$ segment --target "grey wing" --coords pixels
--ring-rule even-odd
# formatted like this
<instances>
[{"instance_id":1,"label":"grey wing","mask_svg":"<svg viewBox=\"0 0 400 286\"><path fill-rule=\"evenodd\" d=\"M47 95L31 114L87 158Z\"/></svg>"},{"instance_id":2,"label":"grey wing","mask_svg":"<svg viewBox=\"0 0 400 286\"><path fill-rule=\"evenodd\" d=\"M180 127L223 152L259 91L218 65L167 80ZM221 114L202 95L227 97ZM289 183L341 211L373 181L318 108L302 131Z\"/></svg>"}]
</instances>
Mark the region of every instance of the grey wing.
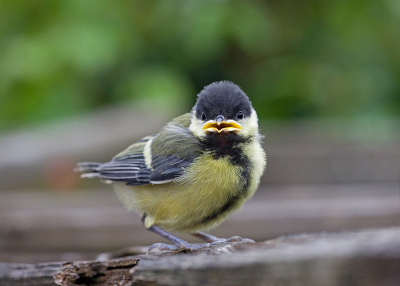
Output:
<instances>
[{"instance_id":1,"label":"grey wing","mask_svg":"<svg viewBox=\"0 0 400 286\"><path fill-rule=\"evenodd\" d=\"M141 185L148 184L152 171L146 167L143 155L139 154L135 156L126 157L120 160L113 160L109 162L101 164L98 168L97 174L99 178L106 180L125 182L129 185Z\"/></svg>"},{"instance_id":2,"label":"grey wing","mask_svg":"<svg viewBox=\"0 0 400 286\"><path fill-rule=\"evenodd\" d=\"M172 156L161 157L155 161L151 168L146 167L144 156L139 155L132 158L129 156L102 164L98 168L98 177L107 180L124 182L128 185L136 186L134 185L161 184L168 183L183 174L184 168L190 165L191 161L182 159Z\"/></svg>"},{"instance_id":3,"label":"grey wing","mask_svg":"<svg viewBox=\"0 0 400 286\"><path fill-rule=\"evenodd\" d=\"M148 141L157 137L157 134L143 138L138 142L130 146L125 150L113 158L112 161L105 163L91 163L93 162L78 163L77 171L88 172L81 176L90 178L97 177L105 180L125 182L128 185L133 185L162 184L171 182L174 179L182 175L185 168L189 166L194 161L190 158L183 159L177 154L164 155L164 154L145 154L144 150L147 143L152 144ZM145 156L151 156L151 167L147 166Z\"/></svg>"},{"instance_id":4,"label":"grey wing","mask_svg":"<svg viewBox=\"0 0 400 286\"><path fill-rule=\"evenodd\" d=\"M153 162L152 167L153 171L150 176L149 182L153 184L160 184L169 183L183 174L185 168L187 168L193 161L189 159L184 159L171 155L167 156L153 156Z\"/></svg>"},{"instance_id":5,"label":"grey wing","mask_svg":"<svg viewBox=\"0 0 400 286\"><path fill-rule=\"evenodd\" d=\"M97 177L105 180L125 182L130 185L142 185L149 184L151 174L154 172L146 166L144 155L144 147L149 140L153 140L158 134L148 136L133 144L123 151L114 157L112 161L105 163L83 162L78 164L76 170L80 172L85 172L80 177L92 178Z\"/></svg>"}]
</instances>

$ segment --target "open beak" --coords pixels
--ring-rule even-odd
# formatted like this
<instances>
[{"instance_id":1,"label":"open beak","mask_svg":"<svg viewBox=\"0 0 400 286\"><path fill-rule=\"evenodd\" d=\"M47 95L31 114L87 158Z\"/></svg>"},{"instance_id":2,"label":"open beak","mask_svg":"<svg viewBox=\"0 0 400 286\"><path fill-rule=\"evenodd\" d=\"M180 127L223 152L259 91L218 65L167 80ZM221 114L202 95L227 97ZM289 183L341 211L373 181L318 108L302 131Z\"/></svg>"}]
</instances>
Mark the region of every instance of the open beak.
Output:
<instances>
[{"instance_id":1,"label":"open beak","mask_svg":"<svg viewBox=\"0 0 400 286\"><path fill-rule=\"evenodd\" d=\"M215 120L211 120L207 122L203 125L203 130L207 132L221 133L225 132L229 132L241 130L241 128L240 124L233 120L224 120L223 122L219 116Z\"/></svg>"}]
</instances>

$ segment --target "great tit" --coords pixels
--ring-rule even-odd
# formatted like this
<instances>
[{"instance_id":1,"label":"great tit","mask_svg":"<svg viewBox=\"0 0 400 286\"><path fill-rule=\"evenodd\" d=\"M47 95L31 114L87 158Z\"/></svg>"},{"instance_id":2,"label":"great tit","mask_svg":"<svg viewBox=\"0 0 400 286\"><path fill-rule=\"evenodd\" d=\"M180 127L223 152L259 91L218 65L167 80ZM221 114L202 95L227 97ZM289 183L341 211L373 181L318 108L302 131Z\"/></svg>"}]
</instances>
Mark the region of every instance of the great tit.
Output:
<instances>
[{"instance_id":1,"label":"great tit","mask_svg":"<svg viewBox=\"0 0 400 286\"><path fill-rule=\"evenodd\" d=\"M219 81L206 86L198 95L196 103L191 111L174 119L165 125L158 134L148 136L133 144L106 163L85 162L77 164L77 170L84 173L80 177L89 178L97 177L112 183L119 198L128 210L133 210L140 214L145 227L153 232L159 234L176 245L171 245L158 243L150 247L149 251L154 248L162 250L193 249L203 246L190 244L170 234L165 230L189 233L209 243L227 241L201 231L215 228L233 211L238 209L255 193L266 165L266 155L260 143L262 137L259 133L257 115L249 99L240 87L228 81ZM229 240L235 240L239 237L234 237Z\"/></svg>"}]
</instances>

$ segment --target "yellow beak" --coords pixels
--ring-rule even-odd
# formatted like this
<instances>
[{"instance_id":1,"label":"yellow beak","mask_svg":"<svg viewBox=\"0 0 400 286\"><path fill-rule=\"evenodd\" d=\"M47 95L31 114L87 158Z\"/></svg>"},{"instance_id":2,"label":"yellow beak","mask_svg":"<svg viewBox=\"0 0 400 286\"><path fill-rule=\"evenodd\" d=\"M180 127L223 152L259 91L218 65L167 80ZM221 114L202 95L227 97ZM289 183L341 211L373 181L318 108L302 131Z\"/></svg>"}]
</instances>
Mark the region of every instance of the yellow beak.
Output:
<instances>
[{"instance_id":1,"label":"yellow beak","mask_svg":"<svg viewBox=\"0 0 400 286\"><path fill-rule=\"evenodd\" d=\"M214 132L220 133L225 132L229 132L241 130L241 128L240 124L233 120L229 120L220 122L218 124L218 122L214 120L210 120L203 125L203 130L207 132Z\"/></svg>"}]
</instances>

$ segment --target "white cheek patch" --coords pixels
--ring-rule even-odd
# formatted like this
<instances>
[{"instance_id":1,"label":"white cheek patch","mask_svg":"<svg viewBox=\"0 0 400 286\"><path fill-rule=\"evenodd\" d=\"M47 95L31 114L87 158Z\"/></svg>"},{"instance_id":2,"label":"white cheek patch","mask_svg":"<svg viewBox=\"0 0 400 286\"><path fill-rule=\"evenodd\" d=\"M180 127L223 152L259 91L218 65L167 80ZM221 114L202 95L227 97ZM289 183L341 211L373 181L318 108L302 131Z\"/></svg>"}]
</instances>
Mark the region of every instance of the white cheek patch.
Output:
<instances>
[{"instance_id":1,"label":"white cheek patch","mask_svg":"<svg viewBox=\"0 0 400 286\"><path fill-rule=\"evenodd\" d=\"M258 118L256 113L254 109L252 109L251 115L239 122L242 126L242 129L238 131L238 135L239 134L246 137L249 136L258 134Z\"/></svg>"},{"instance_id":2,"label":"white cheek patch","mask_svg":"<svg viewBox=\"0 0 400 286\"><path fill-rule=\"evenodd\" d=\"M189 129L195 136L199 138L200 137L204 137L206 134L204 130L203 129L203 124L204 124L201 120L197 119L194 115L192 115L191 124L190 123Z\"/></svg>"}]
</instances>

